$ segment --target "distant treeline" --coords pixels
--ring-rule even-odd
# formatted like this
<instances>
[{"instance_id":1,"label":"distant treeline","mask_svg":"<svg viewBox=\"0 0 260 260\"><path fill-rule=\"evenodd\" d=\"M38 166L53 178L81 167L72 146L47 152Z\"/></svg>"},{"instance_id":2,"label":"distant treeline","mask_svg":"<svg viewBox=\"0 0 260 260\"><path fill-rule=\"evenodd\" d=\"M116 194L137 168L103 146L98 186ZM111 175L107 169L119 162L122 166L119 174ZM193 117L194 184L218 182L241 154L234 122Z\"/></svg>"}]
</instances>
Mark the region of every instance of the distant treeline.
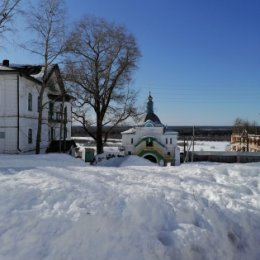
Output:
<instances>
[{"instance_id":1,"label":"distant treeline","mask_svg":"<svg viewBox=\"0 0 260 260\"><path fill-rule=\"evenodd\" d=\"M230 141L230 139L232 132L232 126L198 126L194 127L195 133L195 139L199 140L224 141ZM192 136L193 132L193 127L191 126L168 126L166 127L168 131L175 131L179 133L178 136L179 140L183 140L184 138L188 139ZM119 126L115 128L114 128L111 133L109 137L118 139L121 138L121 132L125 131L130 128L132 127L130 126ZM87 134L81 126L73 126L72 129L72 136L77 137L81 137L88 136ZM91 131L95 132L95 127L91 127Z\"/></svg>"}]
</instances>

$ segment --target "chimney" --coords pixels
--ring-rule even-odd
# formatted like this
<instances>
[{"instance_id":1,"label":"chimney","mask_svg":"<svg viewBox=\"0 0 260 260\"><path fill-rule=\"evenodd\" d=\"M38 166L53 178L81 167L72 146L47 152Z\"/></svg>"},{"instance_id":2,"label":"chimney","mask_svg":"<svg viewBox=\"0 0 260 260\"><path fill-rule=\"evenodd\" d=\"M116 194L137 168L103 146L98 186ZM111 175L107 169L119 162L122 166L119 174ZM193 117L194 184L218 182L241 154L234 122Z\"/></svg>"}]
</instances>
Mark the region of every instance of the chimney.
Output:
<instances>
[{"instance_id":1,"label":"chimney","mask_svg":"<svg viewBox=\"0 0 260 260\"><path fill-rule=\"evenodd\" d=\"M2 65L8 67L9 67L9 60L5 59L4 61L3 59Z\"/></svg>"}]
</instances>

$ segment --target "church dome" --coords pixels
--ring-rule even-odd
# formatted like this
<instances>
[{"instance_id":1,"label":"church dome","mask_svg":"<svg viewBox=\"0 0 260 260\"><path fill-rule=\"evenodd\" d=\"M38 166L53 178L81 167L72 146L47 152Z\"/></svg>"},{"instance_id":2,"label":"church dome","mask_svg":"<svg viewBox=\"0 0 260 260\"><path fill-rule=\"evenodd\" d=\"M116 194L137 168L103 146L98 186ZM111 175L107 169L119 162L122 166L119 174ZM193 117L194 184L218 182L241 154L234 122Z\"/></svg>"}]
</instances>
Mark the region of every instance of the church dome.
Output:
<instances>
[{"instance_id":1,"label":"church dome","mask_svg":"<svg viewBox=\"0 0 260 260\"><path fill-rule=\"evenodd\" d=\"M151 95L152 94L149 94L147 104L146 112L143 118L142 117L141 123L145 124L145 122L149 121L153 123L155 125L162 125L160 120L158 116L154 113L153 108L153 99Z\"/></svg>"}]
</instances>

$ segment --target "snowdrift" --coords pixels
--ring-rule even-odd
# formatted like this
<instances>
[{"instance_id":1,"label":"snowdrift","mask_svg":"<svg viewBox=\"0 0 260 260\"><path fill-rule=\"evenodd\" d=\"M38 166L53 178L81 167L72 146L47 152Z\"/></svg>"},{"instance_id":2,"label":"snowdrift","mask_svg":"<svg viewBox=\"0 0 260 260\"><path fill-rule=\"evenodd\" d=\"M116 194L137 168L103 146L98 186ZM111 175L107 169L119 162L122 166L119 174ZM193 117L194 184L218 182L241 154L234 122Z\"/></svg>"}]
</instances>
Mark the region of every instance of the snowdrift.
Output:
<instances>
[{"instance_id":1,"label":"snowdrift","mask_svg":"<svg viewBox=\"0 0 260 260\"><path fill-rule=\"evenodd\" d=\"M96 164L99 166L112 167L122 167L141 166L158 166L157 164L153 163L150 161L141 157L135 156L137 155L131 155L133 156L115 157L107 159L105 158Z\"/></svg>"},{"instance_id":2,"label":"snowdrift","mask_svg":"<svg viewBox=\"0 0 260 260\"><path fill-rule=\"evenodd\" d=\"M33 156L0 156L0 260L31 260L40 259L49 260L70 259L107 260L165 260L176 259L180 260L199 259L260 259L260 164L189 164L176 167L133 166L129 167L99 167L87 166L80 161L65 155L49 155ZM130 160L124 164L130 166Z\"/></svg>"}]
</instances>

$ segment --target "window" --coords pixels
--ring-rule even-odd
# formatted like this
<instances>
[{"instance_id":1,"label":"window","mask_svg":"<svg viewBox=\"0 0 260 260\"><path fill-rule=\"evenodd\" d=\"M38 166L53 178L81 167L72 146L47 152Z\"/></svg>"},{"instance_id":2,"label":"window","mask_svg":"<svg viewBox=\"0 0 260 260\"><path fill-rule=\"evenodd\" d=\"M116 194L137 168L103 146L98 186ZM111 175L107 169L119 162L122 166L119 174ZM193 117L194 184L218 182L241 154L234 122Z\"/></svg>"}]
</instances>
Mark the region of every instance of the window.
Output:
<instances>
[{"instance_id":1,"label":"window","mask_svg":"<svg viewBox=\"0 0 260 260\"><path fill-rule=\"evenodd\" d=\"M154 125L150 122L149 122L145 124L145 127L154 127Z\"/></svg>"},{"instance_id":2,"label":"window","mask_svg":"<svg viewBox=\"0 0 260 260\"><path fill-rule=\"evenodd\" d=\"M153 140L150 138L149 137L146 141L146 146L149 147L153 147Z\"/></svg>"},{"instance_id":3,"label":"window","mask_svg":"<svg viewBox=\"0 0 260 260\"><path fill-rule=\"evenodd\" d=\"M28 95L28 111L32 111L32 95L30 92Z\"/></svg>"},{"instance_id":4,"label":"window","mask_svg":"<svg viewBox=\"0 0 260 260\"><path fill-rule=\"evenodd\" d=\"M66 123L67 121L67 107L65 107L64 110L64 119Z\"/></svg>"},{"instance_id":5,"label":"window","mask_svg":"<svg viewBox=\"0 0 260 260\"><path fill-rule=\"evenodd\" d=\"M49 104L49 119L52 120L53 119L54 111L54 105L51 101Z\"/></svg>"},{"instance_id":6,"label":"window","mask_svg":"<svg viewBox=\"0 0 260 260\"><path fill-rule=\"evenodd\" d=\"M133 144L133 138L131 138L131 144Z\"/></svg>"},{"instance_id":7,"label":"window","mask_svg":"<svg viewBox=\"0 0 260 260\"><path fill-rule=\"evenodd\" d=\"M32 129L28 129L28 144L32 144Z\"/></svg>"},{"instance_id":8,"label":"window","mask_svg":"<svg viewBox=\"0 0 260 260\"><path fill-rule=\"evenodd\" d=\"M0 132L0 139L5 139L5 132Z\"/></svg>"},{"instance_id":9,"label":"window","mask_svg":"<svg viewBox=\"0 0 260 260\"><path fill-rule=\"evenodd\" d=\"M172 154L169 152L166 154L169 156Z\"/></svg>"},{"instance_id":10,"label":"window","mask_svg":"<svg viewBox=\"0 0 260 260\"><path fill-rule=\"evenodd\" d=\"M68 138L67 137L67 127L64 127L64 139Z\"/></svg>"},{"instance_id":11,"label":"window","mask_svg":"<svg viewBox=\"0 0 260 260\"><path fill-rule=\"evenodd\" d=\"M168 138L166 138L166 144L168 144Z\"/></svg>"},{"instance_id":12,"label":"window","mask_svg":"<svg viewBox=\"0 0 260 260\"><path fill-rule=\"evenodd\" d=\"M55 140L55 130L52 126L51 129L51 137L50 135L51 141L54 140Z\"/></svg>"},{"instance_id":13,"label":"window","mask_svg":"<svg viewBox=\"0 0 260 260\"><path fill-rule=\"evenodd\" d=\"M53 79L50 79L48 83L48 86L51 91L56 91L56 88L55 83Z\"/></svg>"},{"instance_id":14,"label":"window","mask_svg":"<svg viewBox=\"0 0 260 260\"><path fill-rule=\"evenodd\" d=\"M172 144L172 138L170 138L170 144Z\"/></svg>"},{"instance_id":15,"label":"window","mask_svg":"<svg viewBox=\"0 0 260 260\"><path fill-rule=\"evenodd\" d=\"M49 104L49 110L50 114L53 114L54 110L54 105L51 101Z\"/></svg>"},{"instance_id":16,"label":"window","mask_svg":"<svg viewBox=\"0 0 260 260\"><path fill-rule=\"evenodd\" d=\"M131 151L128 151L128 155L131 155Z\"/></svg>"},{"instance_id":17,"label":"window","mask_svg":"<svg viewBox=\"0 0 260 260\"><path fill-rule=\"evenodd\" d=\"M40 110L40 97L38 95L37 102L37 112L41 111Z\"/></svg>"}]
</instances>

